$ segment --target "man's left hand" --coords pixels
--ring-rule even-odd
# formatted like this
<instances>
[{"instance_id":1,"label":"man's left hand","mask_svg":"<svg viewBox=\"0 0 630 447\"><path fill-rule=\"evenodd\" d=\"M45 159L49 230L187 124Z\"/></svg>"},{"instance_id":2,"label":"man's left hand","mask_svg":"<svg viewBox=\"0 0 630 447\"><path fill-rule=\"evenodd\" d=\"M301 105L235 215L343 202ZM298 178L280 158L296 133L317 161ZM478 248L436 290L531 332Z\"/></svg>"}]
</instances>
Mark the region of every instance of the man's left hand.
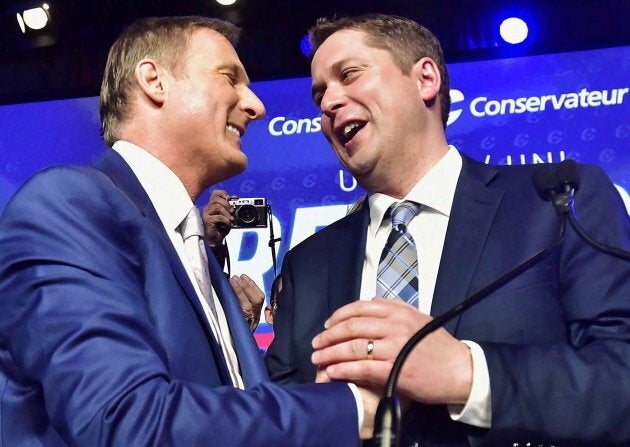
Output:
<instances>
[{"instance_id":1,"label":"man's left hand","mask_svg":"<svg viewBox=\"0 0 630 447\"><path fill-rule=\"evenodd\" d=\"M264 293L256 284L253 280L243 273L241 276L232 276L229 280L232 287L239 301L240 306L249 325L251 332L255 330L259 324L261 312L265 299Z\"/></svg>"},{"instance_id":2,"label":"man's left hand","mask_svg":"<svg viewBox=\"0 0 630 447\"><path fill-rule=\"evenodd\" d=\"M399 300L376 298L370 301L357 301L340 308L327 320L324 331L313 339L314 353L311 361L323 370L318 375L319 380L343 380L378 389L385 385L394 362L403 345L422 327L431 321L431 317L420 312L415 308ZM472 384L472 359L469 348L441 327L430 334L413 349L403 366L398 383L398 392L412 400L429 404L462 404L467 401Z\"/></svg>"}]
</instances>

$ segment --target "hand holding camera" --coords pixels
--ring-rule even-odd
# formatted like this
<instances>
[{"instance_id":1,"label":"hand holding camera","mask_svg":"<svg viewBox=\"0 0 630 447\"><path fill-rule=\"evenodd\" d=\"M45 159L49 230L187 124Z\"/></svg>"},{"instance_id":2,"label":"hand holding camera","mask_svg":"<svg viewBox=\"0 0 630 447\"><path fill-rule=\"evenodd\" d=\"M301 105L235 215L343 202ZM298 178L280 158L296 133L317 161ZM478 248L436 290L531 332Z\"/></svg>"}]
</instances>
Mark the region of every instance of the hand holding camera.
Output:
<instances>
[{"instance_id":1,"label":"hand holding camera","mask_svg":"<svg viewBox=\"0 0 630 447\"><path fill-rule=\"evenodd\" d=\"M223 241L232 228L265 228L267 224L267 201L263 198L239 198L229 195L225 190L216 190L211 193L209 201L203 209L202 214L206 242L213 248L213 253L222 266L225 261L228 269L228 278L230 270L229 253ZM248 322L251 330L254 331L258 325L265 297L264 293L251 278L243 274L230 277L229 281L234 291L244 315Z\"/></svg>"},{"instance_id":2,"label":"hand holding camera","mask_svg":"<svg viewBox=\"0 0 630 447\"><path fill-rule=\"evenodd\" d=\"M210 199L202 211L202 218L204 225L205 238L207 243L214 248L220 246L227 235L230 231L233 225L234 217L232 211L232 207L228 201L232 197L225 190L216 190L211 193Z\"/></svg>"},{"instance_id":3,"label":"hand holding camera","mask_svg":"<svg viewBox=\"0 0 630 447\"><path fill-rule=\"evenodd\" d=\"M266 228L268 219L267 200L264 198L240 198L229 195L225 190L214 190L211 194L210 200L203 209L202 214L205 231L205 238L208 244L212 247L217 247L221 245L224 239L232 228Z\"/></svg>"},{"instance_id":4,"label":"hand holding camera","mask_svg":"<svg viewBox=\"0 0 630 447\"><path fill-rule=\"evenodd\" d=\"M234 209L234 213L233 228L267 228L267 217L268 213L267 206L267 200L264 198L241 198L229 197L228 202Z\"/></svg>"}]
</instances>

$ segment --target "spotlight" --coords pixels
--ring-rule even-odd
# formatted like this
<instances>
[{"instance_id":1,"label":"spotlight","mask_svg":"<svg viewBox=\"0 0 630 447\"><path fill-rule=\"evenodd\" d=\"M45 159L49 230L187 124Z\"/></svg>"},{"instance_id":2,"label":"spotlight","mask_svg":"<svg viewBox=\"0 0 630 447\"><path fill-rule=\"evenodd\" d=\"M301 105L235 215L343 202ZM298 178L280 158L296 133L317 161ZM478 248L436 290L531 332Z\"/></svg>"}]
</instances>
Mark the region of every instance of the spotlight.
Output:
<instances>
[{"instance_id":1,"label":"spotlight","mask_svg":"<svg viewBox=\"0 0 630 447\"><path fill-rule=\"evenodd\" d=\"M27 28L35 30L43 29L47 24L50 18L49 11L49 5L45 3L42 6L25 10L21 13L17 13L16 17L20 28L23 34L27 32Z\"/></svg>"},{"instance_id":2,"label":"spotlight","mask_svg":"<svg viewBox=\"0 0 630 447\"><path fill-rule=\"evenodd\" d=\"M236 3L236 0L216 0L216 2L223 6L228 6L232 5Z\"/></svg>"},{"instance_id":3,"label":"spotlight","mask_svg":"<svg viewBox=\"0 0 630 447\"><path fill-rule=\"evenodd\" d=\"M527 38L528 34L528 27L525 21L519 18L515 17L511 17L506 19L501 23L500 28L500 34L504 41L511 44L517 44L523 42Z\"/></svg>"}]
</instances>

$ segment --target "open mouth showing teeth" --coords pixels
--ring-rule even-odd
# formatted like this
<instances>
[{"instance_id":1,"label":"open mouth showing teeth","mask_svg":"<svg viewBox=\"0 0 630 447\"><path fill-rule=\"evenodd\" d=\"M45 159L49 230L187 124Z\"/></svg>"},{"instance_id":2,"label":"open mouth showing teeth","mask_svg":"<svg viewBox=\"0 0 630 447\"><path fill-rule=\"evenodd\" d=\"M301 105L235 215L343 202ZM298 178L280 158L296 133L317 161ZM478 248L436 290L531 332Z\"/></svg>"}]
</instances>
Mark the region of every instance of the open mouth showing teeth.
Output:
<instances>
[{"instance_id":1,"label":"open mouth showing teeth","mask_svg":"<svg viewBox=\"0 0 630 447\"><path fill-rule=\"evenodd\" d=\"M358 132L360 130L364 127L366 123L362 122L353 122L344 126L342 133L342 139L345 144L352 139Z\"/></svg>"},{"instance_id":2,"label":"open mouth showing teeth","mask_svg":"<svg viewBox=\"0 0 630 447\"><path fill-rule=\"evenodd\" d=\"M226 124L226 129L234 133L238 136L240 137L241 136L241 132L235 127L232 125L228 124L227 126Z\"/></svg>"}]
</instances>

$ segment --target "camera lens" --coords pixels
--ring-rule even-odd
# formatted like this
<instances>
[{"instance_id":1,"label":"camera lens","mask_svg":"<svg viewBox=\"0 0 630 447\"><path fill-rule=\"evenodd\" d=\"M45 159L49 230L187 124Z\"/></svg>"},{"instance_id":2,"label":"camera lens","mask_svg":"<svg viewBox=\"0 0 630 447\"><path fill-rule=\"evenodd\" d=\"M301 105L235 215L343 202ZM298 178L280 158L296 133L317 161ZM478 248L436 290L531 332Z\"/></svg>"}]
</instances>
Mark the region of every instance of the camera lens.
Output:
<instances>
[{"instance_id":1,"label":"camera lens","mask_svg":"<svg viewBox=\"0 0 630 447\"><path fill-rule=\"evenodd\" d=\"M252 205L243 205L238 209L237 216L242 222L246 224L250 224L254 223L257 219L257 215L255 207Z\"/></svg>"}]
</instances>

